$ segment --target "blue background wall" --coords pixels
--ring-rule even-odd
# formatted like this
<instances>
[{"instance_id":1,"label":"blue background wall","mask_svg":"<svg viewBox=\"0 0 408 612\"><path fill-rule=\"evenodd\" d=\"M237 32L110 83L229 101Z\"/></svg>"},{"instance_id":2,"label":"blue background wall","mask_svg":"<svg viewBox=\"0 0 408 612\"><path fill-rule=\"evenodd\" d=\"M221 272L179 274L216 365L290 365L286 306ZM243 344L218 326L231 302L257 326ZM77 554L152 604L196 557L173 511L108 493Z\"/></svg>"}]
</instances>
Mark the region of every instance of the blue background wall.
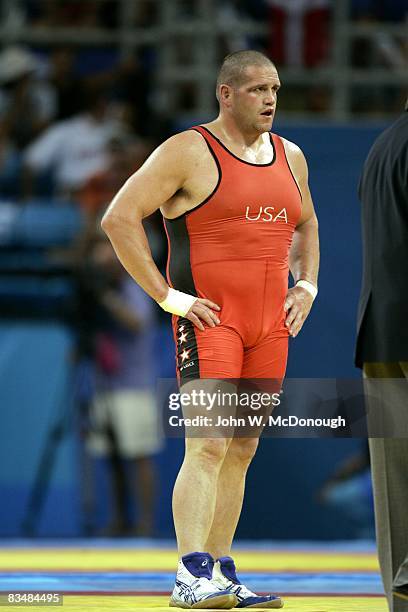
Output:
<instances>
[{"instance_id":1,"label":"blue background wall","mask_svg":"<svg viewBox=\"0 0 408 612\"><path fill-rule=\"evenodd\" d=\"M320 295L301 335L291 342L288 377L355 377L360 375L353 365L355 319L361 272L360 214L356 192L359 174L366 154L381 127L329 126L287 127L277 125L276 131L301 146L308 160L312 193L320 223L321 253ZM19 535L29 492L47 433L57 417L72 406L70 371L71 340L67 331L58 325L7 325L0 328L0 482L1 514L0 535ZM349 535L349 525L344 518L322 509L315 501L317 489L332 472L335 464L361 444L355 440L264 440L249 472L247 497L237 536L248 538L343 538ZM39 526L39 535L79 535L81 527L80 495L81 451L73 420L69 434L61 443L57 453L49 492ZM172 537L171 492L183 451L182 440L170 440L157 460L160 476L160 502L157 509L158 535ZM160 354L165 356L159 375L173 376L173 350L169 326L159 331Z\"/></svg>"}]
</instances>

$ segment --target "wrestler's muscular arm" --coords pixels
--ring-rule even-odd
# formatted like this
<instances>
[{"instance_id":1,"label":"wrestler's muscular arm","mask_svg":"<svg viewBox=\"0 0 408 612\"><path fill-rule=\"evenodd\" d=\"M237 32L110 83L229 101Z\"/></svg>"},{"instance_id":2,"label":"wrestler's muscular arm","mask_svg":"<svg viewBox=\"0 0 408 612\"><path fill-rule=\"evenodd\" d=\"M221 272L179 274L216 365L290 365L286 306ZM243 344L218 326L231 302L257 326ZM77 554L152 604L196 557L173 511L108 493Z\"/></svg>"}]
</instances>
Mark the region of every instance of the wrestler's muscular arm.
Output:
<instances>
[{"instance_id":1,"label":"wrestler's muscular arm","mask_svg":"<svg viewBox=\"0 0 408 612\"><path fill-rule=\"evenodd\" d=\"M293 174L296 180L302 195L302 213L294 233L289 259L290 270L295 282L302 280L308 281L317 287L317 283L319 264L319 247L318 224L308 184L308 169L304 155L298 146L288 141L284 140L285 151ZM309 292L300 286L289 289L285 303L285 309L287 313L286 324L290 333L294 337L299 333L312 307L313 299Z\"/></svg>"},{"instance_id":2,"label":"wrestler's muscular arm","mask_svg":"<svg viewBox=\"0 0 408 612\"><path fill-rule=\"evenodd\" d=\"M184 132L170 138L158 147L138 171L129 178L119 191L108 208L102 220L102 228L108 236L121 263L138 284L158 303L166 299L169 288L154 262L143 226L142 219L164 206L169 213L174 207L174 217L188 210L188 197L181 200L173 196L185 188L197 168L199 156L203 155L201 140L197 139L197 135L190 132ZM203 322L212 327L220 322L214 310L219 310L218 306L209 300L198 298L185 316L200 329L204 329Z\"/></svg>"}]
</instances>

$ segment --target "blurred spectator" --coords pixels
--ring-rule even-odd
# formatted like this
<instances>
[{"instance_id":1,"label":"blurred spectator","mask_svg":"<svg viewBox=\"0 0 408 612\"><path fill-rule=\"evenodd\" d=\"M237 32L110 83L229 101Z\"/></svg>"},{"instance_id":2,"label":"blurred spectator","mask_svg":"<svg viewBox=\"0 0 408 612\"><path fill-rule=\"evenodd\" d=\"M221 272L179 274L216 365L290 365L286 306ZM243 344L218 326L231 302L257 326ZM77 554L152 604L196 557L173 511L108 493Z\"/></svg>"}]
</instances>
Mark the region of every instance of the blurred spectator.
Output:
<instances>
[{"instance_id":1,"label":"blurred spectator","mask_svg":"<svg viewBox=\"0 0 408 612\"><path fill-rule=\"evenodd\" d=\"M26 21L26 13L24 0L3 0L0 4L0 20L5 32L13 31L25 25Z\"/></svg>"},{"instance_id":2,"label":"blurred spectator","mask_svg":"<svg viewBox=\"0 0 408 612\"><path fill-rule=\"evenodd\" d=\"M122 107L122 111L126 114L125 120L131 127L134 132L144 137L148 137L151 135L150 131L154 122L151 105L149 102L149 97L151 86L151 78L149 72L145 67L139 56L132 54L120 60L112 72L109 78L109 89L116 104Z\"/></svg>"},{"instance_id":3,"label":"blurred spectator","mask_svg":"<svg viewBox=\"0 0 408 612\"><path fill-rule=\"evenodd\" d=\"M20 193L21 150L42 132L54 117L56 109L55 98L55 93L51 85L38 79L36 75L38 64L34 56L25 49L18 47L10 47L0 52L0 196L18 197Z\"/></svg>"},{"instance_id":4,"label":"blurred spectator","mask_svg":"<svg viewBox=\"0 0 408 612\"><path fill-rule=\"evenodd\" d=\"M110 93L112 104L122 122L127 124L132 132L157 144L174 134L172 128L174 117L170 119L167 108L163 108L161 113L157 109L157 101L154 96L153 77L156 70L156 53L153 47L144 47L138 51L119 59L111 69L100 73L97 78L105 85Z\"/></svg>"},{"instance_id":5,"label":"blurred spectator","mask_svg":"<svg viewBox=\"0 0 408 612\"><path fill-rule=\"evenodd\" d=\"M157 25L158 21L158 6L157 2L150 0L140 0L136 3L134 3L134 26L141 27L145 28L150 27Z\"/></svg>"},{"instance_id":6,"label":"blurred spectator","mask_svg":"<svg viewBox=\"0 0 408 612\"><path fill-rule=\"evenodd\" d=\"M374 69L388 69L398 71L408 70L408 45L407 38L402 36L398 37L380 28L372 29L371 36L359 36L351 40L351 62L354 67ZM397 85L356 85L352 88L351 105L352 111L366 114L370 113L387 112L397 113L405 98L406 94L405 88ZM362 24L372 24L378 21L402 21L408 17L408 5L406 1L393 0L386 2L379 0L354 0L351 7L352 18Z\"/></svg>"},{"instance_id":7,"label":"blurred spectator","mask_svg":"<svg viewBox=\"0 0 408 612\"><path fill-rule=\"evenodd\" d=\"M140 167L147 157L151 148L143 141L136 140L124 135L117 135L112 138L107 145L108 159L106 168L90 176L78 193L78 201L87 214L95 220L99 216L101 216L116 193L129 177Z\"/></svg>"},{"instance_id":8,"label":"blurred spectator","mask_svg":"<svg viewBox=\"0 0 408 612\"><path fill-rule=\"evenodd\" d=\"M38 64L34 56L28 51L19 47L9 47L0 53L0 134L1 138L14 144L19 150L31 142L51 121L55 117L56 109L55 91L51 85L35 77Z\"/></svg>"},{"instance_id":9,"label":"blurred spectator","mask_svg":"<svg viewBox=\"0 0 408 612\"><path fill-rule=\"evenodd\" d=\"M408 65L408 45L405 36L400 40L387 32L377 29L372 37L358 37L352 40L352 65L362 67L386 65L396 69L405 69ZM351 7L352 18L362 23L371 23L378 20L385 21L398 21L402 22L408 18L408 5L406 1L395 0L385 3L378 0L354 0Z\"/></svg>"},{"instance_id":10,"label":"blurred spectator","mask_svg":"<svg viewBox=\"0 0 408 612\"><path fill-rule=\"evenodd\" d=\"M311 67L317 66L328 60L329 41L330 0L267 0L270 7L269 14L269 55L280 66L298 67L302 66Z\"/></svg>"},{"instance_id":11,"label":"blurred spectator","mask_svg":"<svg viewBox=\"0 0 408 612\"><path fill-rule=\"evenodd\" d=\"M152 456L160 450L161 442L157 407L153 391L156 370L153 349L155 323L153 302L127 274L119 262L108 240L102 236L97 238L81 270L80 283L78 321L82 351L93 357L95 365L95 385L96 393L90 409L87 448L95 458L108 458L112 483L110 522L103 530L102 535L132 535L149 536L153 534L153 519L155 496L155 474ZM138 510L137 524L127 518L126 493L130 495Z\"/></svg>"},{"instance_id":12,"label":"blurred spectator","mask_svg":"<svg viewBox=\"0 0 408 612\"><path fill-rule=\"evenodd\" d=\"M72 243L65 247L53 249L50 254L54 262L75 267L87 257L90 246L94 242L95 231L105 210L115 195L130 176L141 166L154 148L149 142L120 133L113 136L107 144L107 163L106 168L91 175L77 192L74 201L80 206L82 222L80 231L75 237ZM158 212L143 221L153 256L159 268L164 270L167 256L167 245L163 228L162 215Z\"/></svg>"},{"instance_id":13,"label":"blurred spectator","mask_svg":"<svg viewBox=\"0 0 408 612\"><path fill-rule=\"evenodd\" d=\"M38 0L27 0L26 5L30 24L34 26L45 27L98 27L101 22L101 15L103 4L98 0L67 0L43 0L39 3Z\"/></svg>"},{"instance_id":14,"label":"blurred spectator","mask_svg":"<svg viewBox=\"0 0 408 612\"><path fill-rule=\"evenodd\" d=\"M223 30L223 35L221 40L222 44L222 57L228 54L239 50L243 50L249 48L251 38L240 33L234 33L234 26L239 26L242 18L248 18L242 7L242 3L238 0L222 0L217 5L217 16L216 16L218 24Z\"/></svg>"},{"instance_id":15,"label":"blurred spectator","mask_svg":"<svg viewBox=\"0 0 408 612\"><path fill-rule=\"evenodd\" d=\"M84 96L84 85L82 80L77 75L75 71L76 54L73 48L66 46L59 46L52 49L49 55L47 71L47 79L54 87L56 98L56 120L66 119L80 112Z\"/></svg>"},{"instance_id":16,"label":"blurred spectator","mask_svg":"<svg viewBox=\"0 0 408 612\"><path fill-rule=\"evenodd\" d=\"M375 538L374 525L374 511L368 445L365 441L361 451L351 456L343 463L339 467L332 477L325 484L319 494L319 500L322 504L339 510L344 516L350 520L354 529L354 537L362 539L371 539Z\"/></svg>"},{"instance_id":17,"label":"blurred spectator","mask_svg":"<svg viewBox=\"0 0 408 612\"><path fill-rule=\"evenodd\" d=\"M66 254L76 261L80 261L86 252L88 244L94 233L94 229L112 199L126 181L144 162L151 150L146 142L128 136L117 134L107 143L107 164L105 168L91 175L77 193L76 199L83 211L83 228L72 247L71 252Z\"/></svg>"},{"instance_id":18,"label":"blurred spectator","mask_svg":"<svg viewBox=\"0 0 408 612\"><path fill-rule=\"evenodd\" d=\"M85 108L83 113L69 119L56 123L30 145L25 153L26 170L24 191L26 197L32 196L34 189L34 178L46 172L51 172L55 187L55 192L65 197L75 199L78 192L92 175L107 168L109 158L107 146L113 136L121 131L122 127L117 121L110 118L108 100L103 90L99 88L91 88L85 98Z\"/></svg>"}]
</instances>

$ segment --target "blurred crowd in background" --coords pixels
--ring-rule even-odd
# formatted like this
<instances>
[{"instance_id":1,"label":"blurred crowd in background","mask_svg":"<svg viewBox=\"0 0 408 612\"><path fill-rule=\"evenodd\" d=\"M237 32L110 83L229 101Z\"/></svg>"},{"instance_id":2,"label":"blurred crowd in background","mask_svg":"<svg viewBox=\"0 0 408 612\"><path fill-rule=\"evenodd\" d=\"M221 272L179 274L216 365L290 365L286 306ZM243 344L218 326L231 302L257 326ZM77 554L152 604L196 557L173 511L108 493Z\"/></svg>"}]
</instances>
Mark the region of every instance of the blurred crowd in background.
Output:
<instances>
[{"instance_id":1,"label":"blurred crowd in background","mask_svg":"<svg viewBox=\"0 0 408 612\"><path fill-rule=\"evenodd\" d=\"M3 315L29 318L59 316L71 326L76 339L74 361L79 371L77 400L84 408L84 428L89 451L97 455L110 454L115 496L109 524L104 527L104 535L153 534L151 519L154 500L154 467L149 458L161 449L160 433L152 406L151 375L156 370L151 358L154 330L161 313L123 273L99 228L99 220L115 193L161 141L177 130L184 112L195 110L195 83L183 82L177 87L176 108L167 109L156 74L160 60L158 44L144 44L124 54L115 44L85 45L79 42L30 42L23 39L3 44L0 53L0 270L0 310ZM229 52L254 47L268 54L281 69L333 69L333 16L336 10L336 0L221 0L211 3L220 32L216 53L218 62ZM23 30L33 33L61 29L78 33L97 28L112 33L122 24L121 3L114 0L5 0L0 4L2 32ZM354 36L348 63L355 68L407 69L408 37L395 37L385 30L374 37ZM314 84L312 71L309 82L283 84L279 103L280 113L306 113L328 117L334 92L327 84ZM392 85L352 89L351 116L375 116L400 112L405 87ZM406 0L351 0L347 17L351 25L406 23L408 12ZM128 26L148 30L159 25L161 5L157 0L134 0L127 15ZM160 213L145 221L153 255L161 271L165 269L166 249ZM347 471L321 493L321 501L329 505L347 497L350 508L356 507L356 489L339 487L339 481L350 476ZM195 52L191 38L175 40L174 52L181 70L190 65ZM364 483L358 490L364 509L357 521L359 533L364 532L370 508L367 464L363 460ZM173 17L183 23L196 16L199 2L177 0ZM70 280L70 289L61 296L51 292L48 304L43 278L51 276ZM128 487L141 507L138 523L127 520L122 491ZM263 27L248 34L237 26L247 20ZM140 403L136 421L128 414L131 401ZM118 401L126 420L116 419Z\"/></svg>"},{"instance_id":2,"label":"blurred crowd in background","mask_svg":"<svg viewBox=\"0 0 408 612\"><path fill-rule=\"evenodd\" d=\"M160 99L160 87L155 78L158 62L158 45L146 44L123 56L115 45L87 47L78 43L44 45L5 45L0 53L0 196L26 199L36 195L56 195L76 201L88 212L103 207L127 175L137 169L152 149L176 129L179 114L194 109L195 86L187 81L180 84L177 100L179 108L168 110ZM250 47L264 51L277 63L278 69L331 67L333 60L333 15L336 9L334 0L221 0L215 4L214 20L223 28L218 41L218 62L227 52ZM20 0L1 4L3 30L26 27L32 31L62 28L79 32L88 28L115 30L120 22L120 4L117 0L57 1ZM372 37L354 37L348 62L355 68L406 69L408 64L408 37L394 37L385 30ZM314 84L312 71L309 83L283 85L279 103L280 112L309 112L323 115L328 112L334 92L325 84ZM350 23L406 23L408 12L406 0L351 0L349 8ZM402 106L404 87L390 86L359 88L352 91L351 112L358 114L396 113ZM158 24L160 3L156 0L138 0L132 3L129 27L153 28ZM175 41L176 54L180 55L180 68L189 65L194 53L191 38L181 37ZM198 2L176 1L174 17L179 23L194 17ZM264 33L247 35L235 27L244 20L265 25Z\"/></svg>"}]
</instances>

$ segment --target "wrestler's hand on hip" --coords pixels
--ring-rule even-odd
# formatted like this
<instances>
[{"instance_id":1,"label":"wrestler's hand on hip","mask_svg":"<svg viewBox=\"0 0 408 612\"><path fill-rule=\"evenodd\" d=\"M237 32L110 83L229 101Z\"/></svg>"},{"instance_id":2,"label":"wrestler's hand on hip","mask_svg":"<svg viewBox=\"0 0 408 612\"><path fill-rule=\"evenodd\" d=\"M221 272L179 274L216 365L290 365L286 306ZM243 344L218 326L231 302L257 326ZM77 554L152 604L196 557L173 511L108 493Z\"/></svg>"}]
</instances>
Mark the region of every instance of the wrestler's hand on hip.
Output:
<instances>
[{"instance_id":1,"label":"wrestler's hand on hip","mask_svg":"<svg viewBox=\"0 0 408 612\"><path fill-rule=\"evenodd\" d=\"M210 327L214 327L220 324L220 321L217 315L214 311L219 311L221 307L207 299L201 298L198 298L184 317L188 319L201 331L205 330L204 323Z\"/></svg>"},{"instance_id":2,"label":"wrestler's hand on hip","mask_svg":"<svg viewBox=\"0 0 408 612\"><path fill-rule=\"evenodd\" d=\"M285 300L284 309L287 314L285 324L288 329L291 336L295 338L300 331L311 309L314 300L311 294L306 290L304 288L295 286L289 289Z\"/></svg>"}]
</instances>

